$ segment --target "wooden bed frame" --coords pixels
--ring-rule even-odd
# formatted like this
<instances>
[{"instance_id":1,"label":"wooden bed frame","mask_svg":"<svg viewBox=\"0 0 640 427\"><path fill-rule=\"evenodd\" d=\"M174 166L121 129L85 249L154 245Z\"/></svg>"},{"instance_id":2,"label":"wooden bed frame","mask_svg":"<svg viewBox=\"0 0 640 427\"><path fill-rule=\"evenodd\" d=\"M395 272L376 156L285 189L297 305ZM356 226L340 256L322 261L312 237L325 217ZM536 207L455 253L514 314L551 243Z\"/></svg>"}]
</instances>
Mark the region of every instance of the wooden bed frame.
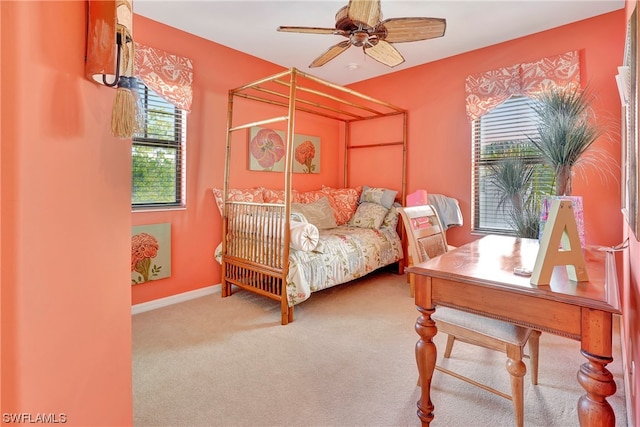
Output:
<instances>
[{"instance_id":1,"label":"wooden bed frame","mask_svg":"<svg viewBox=\"0 0 640 427\"><path fill-rule=\"evenodd\" d=\"M407 137L407 114L406 110L321 79L293 68L286 71L230 90L228 102L226 152L224 178L222 220L222 298L232 294L232 285L281 302L282 325L293 321L294 307L289 307L286 292L286 279L288 272L290 230L289 225L292 197L292 160L296 113L307 113L345 122L344 147L344 187L349 187L349 151L356 149L370 149L383 146L397 146L402 149L402 181L399 196L403 206L406 196ZM234 132L246 130L253 126L272 124L286 121L286 140L285 169L283 174L284 204L251 203L228 200L230 170L232 166L232 136ZM370 144L353 144L350 140L350 123L398 115L402 115L402 140ZM236 97L286 108L286 114L239 125L234 124L234 101Z\"/></svg>"}]
</instances>

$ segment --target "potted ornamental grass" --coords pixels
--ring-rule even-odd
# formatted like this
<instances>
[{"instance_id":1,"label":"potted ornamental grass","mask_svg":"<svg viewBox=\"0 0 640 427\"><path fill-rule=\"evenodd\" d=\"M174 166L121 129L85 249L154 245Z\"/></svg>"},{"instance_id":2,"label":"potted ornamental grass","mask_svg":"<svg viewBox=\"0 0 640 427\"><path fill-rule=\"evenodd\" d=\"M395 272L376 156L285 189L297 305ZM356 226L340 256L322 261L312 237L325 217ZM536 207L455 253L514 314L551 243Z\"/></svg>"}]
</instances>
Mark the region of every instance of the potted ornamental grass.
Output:
<instances>
[{"instance_id":1,"label":"potted ornamental grass","mask_svg":"<svg viewBox=\"0 0 640 427\"><path fill-rule=\"evenodd\" d=\"M545 90L535 97L532 107L537 119L537 134L528 138L548 166L554 169L555 177L555 196L543 197L540 209L540 236L545 227L553 199L569 199L572 204L581 244L584 248L585 239L582 196L573 196L573 180L575 172L584 173L586 167L593 167L600 176L612 171L608 153L593 146L596 141L606 134L602 119L597 117L592 105L597 96L587 87L582 89L576 85L564 88L557 87Z\"/></svg>"},{"instance_id":2,"label":"potted ornamental grass","mask_svg":"<svg viewBox=\"0 0 640 427\"><path fill-rule=\"evenodd\" d=\"M589 165L593 165L599 159L591 145L604 133L603 127L597 122L592 106L595 96L590 90L577 87L547 89L533 99L532 107L536 117L537 125L537 132L535 136L528 136L529 140L545 161L555 171L555 196L571 196L573 173Z\"/></svg>"},{"instance_id":3,"label":"potted ornamental grass","mask_svg":"<svg viewBox=\"0 0 640 427\"><path fill-rule=\"evenodd\" d=\"M546 192L533 185L534 181L541 179L539 174L544 173L538 165L531 162L531 150L523 149L519 142L514 142L509 150L509 154L489 166L489 175L491 183L498 192L498 207L503 209L506 213L506 217L517 236L529 238L538 238L540 219L540 199Z\"/></svg>"},{"instance_id":4,"label":"potted ornamental grass","mask_svg":"<svg viewBox=\"0 0 640 427\"><path fill-rule=\"evenodd\" d=\"M593 145L598 139L606 134L604 126L597 120L592 106L595 96L589 89L576 87L560 88L548 88L532 98L531 104L536 133L524 135L524 140L508 141L502 144L495 154L497 158L489 167L489 179L499 195L499 206L506 212L508 220L515 234L520 237L539 238L546 222L552 200L557 198L570 199L573 205L581 241L584 246L584 233L582 205L582 197L572 195L573 176L577 172L584 172L587 167L595 167L596 172L603 175L612 170L608 154Z\"/></svg>"}]
</instances>

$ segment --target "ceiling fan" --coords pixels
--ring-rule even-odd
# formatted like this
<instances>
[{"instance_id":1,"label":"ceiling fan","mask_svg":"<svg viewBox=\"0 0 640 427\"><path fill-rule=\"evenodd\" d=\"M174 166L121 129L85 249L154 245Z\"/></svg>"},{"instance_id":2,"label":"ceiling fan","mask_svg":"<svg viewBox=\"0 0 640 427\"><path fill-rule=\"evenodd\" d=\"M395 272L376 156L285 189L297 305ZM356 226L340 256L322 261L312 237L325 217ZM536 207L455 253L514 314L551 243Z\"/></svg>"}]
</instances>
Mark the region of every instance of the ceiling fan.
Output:
<instances>
[{"instance_id":1,"label":"ceiling fan","mask_svg":"<svg viewBox=\"0 0 640 427\"><path fill-rule=\"evenodd\" d=\"M281 32L341 35L348 39L330 47L308 66L312 68L322 66L346 50L351 46L362 47L366 55L390 67L394 67L404 62L404 57L391 43L411 42L441 37L445 34L446 19L424 17L392 18L382 21L380 0L350 0L347 6L342 7L337 13L335 28L281 26L276 29Z\"/></svg>"}]
</instances>

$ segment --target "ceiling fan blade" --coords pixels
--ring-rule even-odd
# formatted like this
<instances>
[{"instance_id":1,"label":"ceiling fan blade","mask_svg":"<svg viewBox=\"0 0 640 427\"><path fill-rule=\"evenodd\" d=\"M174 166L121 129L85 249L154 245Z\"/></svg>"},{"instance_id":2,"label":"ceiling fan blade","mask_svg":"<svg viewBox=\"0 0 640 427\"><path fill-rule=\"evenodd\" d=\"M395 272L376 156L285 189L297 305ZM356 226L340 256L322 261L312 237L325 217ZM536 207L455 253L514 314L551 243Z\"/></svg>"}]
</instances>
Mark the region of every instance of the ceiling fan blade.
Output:
<instances>
[{"instance_id":1,"label":"ceiling fan blade","mask_svg":"<svg viewBox=\"0 0 640 427\"><path fill-rule=\"evenodd\" d=\"M348 6L348 15L349 19L356 22L363 23L373 28L377 26L381 19L381 11L380 0L350 0Z\"/></svg>"},{"instance_id":2,"label":"ceiling fan blade","mask_svg":"<svg viewBox=\"0 0 640 427\"><path fill-rule=\"evenodd\" d=\"M318 34L342 35L346 32L332 28L310 27L287 26L279 26L276 31L283 32L303 33Z\"/></svg>"},{"instance_id":3,"label":"ceiling fan blade","mask_svg":"<svg viewBox=\"0 0 640 427\"><path fill-rule=\"evenodd\" d=\"M413 18L391 18L382 22L380 27L384 26L387 34L383 37L385 41L392 43L403 42L409 42L430 39L444 36L446 25L446 20L438 18L415 17Z\"/></svg>"},{"instance_id":4,"label":"ceiling fan blade","mask_svg":"<svg viewBox=\"0 0 640 427\"><path fill-rule=\"evenodd\" d=\"M365 54L382 63L390 67L394 67L404 62L405 60L398 50L391 44L383 40L379 40L377 44L368 47L364 47Z\"/></svg>"},{"instance_id":5,"label":"ceiling fan blade","mask_svg":"<svg viewBox=\"0 0 640 427\"><path fill-rule=\"evenodd\" d=\"M331 47L326 51L314 60L309 66L309 68L319 67L325 64L343 52L352 45L349 40L345 40Z\"/></svg>"}]
</instances>

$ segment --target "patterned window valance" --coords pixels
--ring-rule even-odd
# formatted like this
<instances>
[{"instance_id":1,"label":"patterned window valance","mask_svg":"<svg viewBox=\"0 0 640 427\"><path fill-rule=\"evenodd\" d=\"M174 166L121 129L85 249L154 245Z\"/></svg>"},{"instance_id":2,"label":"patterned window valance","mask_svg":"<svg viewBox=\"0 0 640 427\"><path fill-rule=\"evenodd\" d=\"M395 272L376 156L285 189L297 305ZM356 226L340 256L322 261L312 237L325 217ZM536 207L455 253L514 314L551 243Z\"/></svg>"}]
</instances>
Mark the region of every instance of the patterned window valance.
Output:
<instances>
[{"instance_id":1,"label":"patterned window valance","mask_svg":"<svg viewBox=\"0 0 640 427\"><path fill-rule=\"evenodd\" d=\"M192 100L192 90L191 86L193 78L193 69L191 60L187 58L173 55L158 49L146 46L136 42L135 45L135 76L141 80L151 89L170 103L183 110L190 111Z\"/></svg>"},{"instance_id":2,"label":"patterned window valance","mask_svg":"<svg viewBox=\"0 0 640 427\"><path fill-rule=\"evenodd\" d=\"M572 51L560 55L544 58L535 62L520 64L469 76L466 80L465 87L467 93L466 102L467 120L472 121L487 113L508 99L511 95L523 95L532 96L547 88L556 87L578 86L580 82L579 51Z\"/></svg>"}]
</instances>

